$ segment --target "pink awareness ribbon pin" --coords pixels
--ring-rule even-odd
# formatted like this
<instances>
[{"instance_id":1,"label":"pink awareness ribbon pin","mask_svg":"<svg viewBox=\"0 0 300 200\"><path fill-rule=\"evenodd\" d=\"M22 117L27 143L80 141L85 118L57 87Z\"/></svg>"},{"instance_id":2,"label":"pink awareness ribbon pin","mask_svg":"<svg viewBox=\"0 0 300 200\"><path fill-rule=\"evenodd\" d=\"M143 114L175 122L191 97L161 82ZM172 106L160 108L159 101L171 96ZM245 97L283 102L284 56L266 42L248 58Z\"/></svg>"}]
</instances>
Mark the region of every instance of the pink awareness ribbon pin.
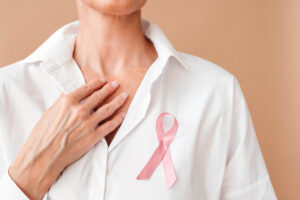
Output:
<instances>
[{"instance_id":1,"label":"pink awareness ribbon pin","mask_svg":"<svg viewBox=\"0 0 300 200\"><path fill-rule=\"evenodd\" d=\"M138 181L139 180L149 179L161 161L162 161L165 174L168 188L170 189L175 182L176 180L176 176L174 166L171 157L169 149L169 146L172 142L175 137L178 128L178 124L177 120L174 115L171 114L166 112L162 112L157 119L156 124L156 131L159 144L159 145L156 149L147 163L140 173L137 177ZM169 114L173 116L174 120L173 126L171 128L167 133L164 133L162 120L165 115L166 115Z\"/></svg>"}]
</instances>

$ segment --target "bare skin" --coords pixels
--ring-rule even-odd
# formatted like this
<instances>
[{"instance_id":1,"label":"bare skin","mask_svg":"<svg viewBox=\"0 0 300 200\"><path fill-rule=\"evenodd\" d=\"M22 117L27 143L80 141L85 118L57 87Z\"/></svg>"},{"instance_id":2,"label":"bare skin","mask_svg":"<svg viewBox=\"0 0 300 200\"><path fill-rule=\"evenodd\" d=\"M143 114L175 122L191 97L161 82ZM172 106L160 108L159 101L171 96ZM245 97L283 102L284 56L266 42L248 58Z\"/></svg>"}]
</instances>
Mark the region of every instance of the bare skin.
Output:
<instances>
[{"instance_id":1,"label":"bare skin","mask_svg":"<svg viewBox=\"0 0 300 200\"><path fill-rule=\"evenodd\" d=\"M157 57L154 45L143 34L141 24L141 9L147 0L77 0L77 5L80 22L80 29L75 43L73 56L84 76L87 83L68 95L62 94L57 100L43 115L30 134L26 142L19 152L15 160L9 168L9 175L24 193L32 200L41 200L66 167L72 164L84 155L98 142L103 138L110 144L123 120L123 118L138 87L148 69ZM113 80L118 80L119 84L113 88L113 84ZM99 78L105 78L106 82L101 82ZM122 91L127 91L126 95Z\"/></svg>"},{"instance_id":2,"label":"bare skin","mask_svg":"<svg viewBox=\"0 0 300 200\"><path fill-rule=\"evenodd\" d=\"M147 0L123 0L121 5L120 1L112 0L77 0L78 15L80 20L80 26L79 33L76 39L73 56L80 68L86 80L88 81L98 77L104 77L108 80L112 80L117 79L120 83L120 92L124 90L129 93L129 98L125 105L116 113L127 110L147 70L157 57L157 54L152 42L147 39L142 32L141 19L141 9ZM105 138L109 146L118 129L118 128ZM108 97L107 101L112 100L117 93Z\"/></svg>"}]
</instances>

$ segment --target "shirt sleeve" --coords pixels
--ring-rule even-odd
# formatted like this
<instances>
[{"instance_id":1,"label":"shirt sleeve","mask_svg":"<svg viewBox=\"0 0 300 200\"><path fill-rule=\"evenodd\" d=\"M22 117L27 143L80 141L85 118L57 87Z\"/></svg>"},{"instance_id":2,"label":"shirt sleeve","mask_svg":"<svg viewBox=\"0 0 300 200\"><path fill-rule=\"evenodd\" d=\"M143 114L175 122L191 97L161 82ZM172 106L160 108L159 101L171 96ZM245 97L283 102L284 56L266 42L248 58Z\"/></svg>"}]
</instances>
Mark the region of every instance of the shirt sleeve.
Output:
<instances>
[{"instance_id":1,"label":"shirt sleeve","mask_svg":"<svg viewBox=\"0 0 300 200\"><path fill-rule=\"evenodd\" d=\"M30 200L15 183L9 175L7 170L2 176L0 180L0 199L11 200Z\"/></svg>"},{"instance_id":2,"label":"shirt sleeve","mask_svg":"<svg viewBox=\"0 0 300 200\"><path fill-rule=\"evenodd\" d=\"M13 180L8 173L7 163L5 163L3 148L3 145L0 145L0 199L7 200L30 200L16 184ZM4 108L5 104L3 101L3 90L4 75L0 73L0 130L0 134L5 134L2 132L4 132L3 128L1 125L3 123L7 123L1 119L5 119L5 113L3 113ZM0 142L5 142L1 136L2 141Z\"/></svg>"},{"instance_id":3,"label":"shirt sleeve","mask_svg":"<svg viewBox=\"0 0 300 200\"><path fill-rule=\"evenodd\" d=\"M232 112L230 112L231 118L229 146L226 166L220 198L222 200L275 200L277 199L269 176L261 150L257 139L254 127L247 104L238 81L234 76L233 81L233 97Z\"/></svg>"},{"instance_id":4,"label":"shirt sleeve","mask_svg":"<svg viewBox=\"0 0 300 200\"><path fill-rule=\"evenodd\" d=\"M4 160L2 156L2 152L0 152L0 199L11 200L30 200L16 184L10 176L8 172L8 168L5 167Z\"/></svg>"}]
</instances>

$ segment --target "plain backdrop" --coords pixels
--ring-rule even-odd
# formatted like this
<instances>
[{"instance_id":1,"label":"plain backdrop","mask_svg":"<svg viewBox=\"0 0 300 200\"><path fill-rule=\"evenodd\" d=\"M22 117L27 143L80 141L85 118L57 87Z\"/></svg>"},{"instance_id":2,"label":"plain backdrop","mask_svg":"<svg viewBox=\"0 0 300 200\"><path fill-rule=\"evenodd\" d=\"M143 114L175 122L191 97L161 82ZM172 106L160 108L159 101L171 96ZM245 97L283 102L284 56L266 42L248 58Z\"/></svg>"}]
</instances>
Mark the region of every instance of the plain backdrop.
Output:
<instances>
[{"instance_id":1,"label":"plain backdrop","mask_svg":"<svg viewBox=\"0 0 300 200\"><path fill-rule=\"evenodd\" d=\"M207 1L197 0L149 0L143 11L143 17L149 19L158 24L167 35L172 43L178 50L199 56L214 62L234 74L238 79L244 92L257 134L258 139L267 165L275 191L279 200L300 200L300 162L299 158L300 132L300 65L300 37L300 25L299 21L300 15L300 1L294 0L212 0ZM50 1L30 0L25 1L9 0L0 0L0 66L4 66L24 58L32 52L56 30L63 25L77 19L75 0L54 0Z\"/></svg>"}]
</instances>

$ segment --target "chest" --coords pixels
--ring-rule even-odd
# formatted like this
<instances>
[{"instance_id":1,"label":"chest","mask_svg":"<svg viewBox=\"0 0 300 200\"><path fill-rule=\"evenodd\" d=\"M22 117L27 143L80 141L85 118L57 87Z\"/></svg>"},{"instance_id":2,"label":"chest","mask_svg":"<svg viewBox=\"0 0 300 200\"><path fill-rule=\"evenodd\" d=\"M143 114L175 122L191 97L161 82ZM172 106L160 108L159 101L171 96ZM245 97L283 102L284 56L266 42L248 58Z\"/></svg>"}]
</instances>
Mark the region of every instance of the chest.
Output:
<instances>
[{"instance_id":1,"label":"chest","mask_svg":"<svg viewBox=\"0 0 300 200\"><path fill-rule=\"evenodd\" d=\"M69 199L99 199L116 200L120 199L129 200L147 199L168 200L178 200L187 199L191 200L208 199L218 199L219 189L222 181L223 165L225 156L225 152L219 140L212 136L220 134L214 126L221 126L216 121L211 124L207 123L200 125L201 118L204 114L194 114L193 118L189 118L184 112L191 112L192 108L188 105L184 106L167 104L168 98L162 94L158 97L153 94L152 100L146 115L134 129L128 129L136 120L136 115L129 115L118 133L118 137L113 139L120 139L119 133L124 136L121 142L111 150L106 145L103 139L89 152L83 157L65 170L60 178L51 188L48 194L48 200ZM172 113L176 118L178 122L178 129L175 138L169 147L172 162L174 166L177 179L173 187L169 189L166 182L166 177L162 163L159 164L150 178L146 180L137 180L136 178L158 146L158 140L155 126L158 115L165 111Z\"/></svg>"},{"instance_id":2,"label":"chest","mask_svg":"<svg viewBox=\"0 0 300 200\"><path fill-rule=\"evenodd\" d=\"M130 105L147 71L146 67L145 69L141 69L134 71L132 71L122 72L117 75L109 75L105 77L108 82L115 80L117 80L120 84L117 90L112 94L105 99L103 103L104 104L111 102L111 101L123 92L127 92L128 94L128 98L125 103L108 118L105 121L113 119L118 113L125 111L127 112ZM117 133L120 127L121 126L119 126L106 136L105 137L106 142L108 147ZM85 79L88 81L93 79L96 78L95 75L88 72L84 73L86 77Z\"/></svg>"},{"instance_id":3,"label":"chest","mask_svg":"<svg viewBox=\"0 0 300 200\"><path fill-rule=\"evenodd\" d=\"M219 189L221 184L226 154L225 141L221 121L218 116L220 112L216 107L208 106L212 99L199 95L192 98L179 79L175 81L180 84L164 84L174 79L161 79L153 87L151 95L145 84L139 91L135 86L135 101L130 101L124 109L133 104L133 106L119 131L113 146L107 146L106 141L102 140L78 161L66 168L59 178L52 186L45 199L49 200L70 199L83 199L92 200L97 199L116 200L121 199L136 200L140 199L175 200L187 199L191 200L206 199L218 199ZM156 119L161 112L170 112L178 119L178 130L175 138L169 148L170 153L175 169L177 180L171 189L167 188L163 166L161 162L148 180L137 180L136 177L143 168L157 147L158 143L155 126ZM34 122L23 121L17 126L8 127L4 132L11 133L24 133ZM37 102L32 99L33 97L24 95L24 98L31 98L28 105L19 110L26 113L37 111L36 119L43 111L36 108ZM7 150L14 146L7 143ZM194 101L204 103L194 105ZM121 91L122 83L120 79L120 86ZM113 97L105 101L110 101ZM7 151L6 155L11 155Z\"/></svg>"},{"instance_id":4,"label":"chest","mask_svg":"<svg viewBox=\"0 0 300 200\"><path fill-rule=\"evenodd\" d=\"M108 103L112 101L118 95L122 93L120 92L126 91L128 94L128 98L123 106L121 107L106 120L108 120L112 119L120 112L124 111L128 111L128 109L131 103L133 98L136 93L138 86L136 86L138 81L133 85L129 85L127 82L123 81L122 81L117 92L106 99L104 103ZM112 131L112 132L105 136L105 139L108 146L109 146L117 133L120 127L119 125L117 128Z\"/></svg>"},{"instance_id":5,"label":"chest","mask_svg":"<svg viewBox=\"0 0 300 200\"><path fill-rule=\"evenodd\" d=\"M90 151L77 161L66 168L59 178L50 189L45 200L74 199L80 199L92 200L96 199L111 200L127 199L134 200L144 199L171 200L180 200L184 199L195 200L219 199L218 196L223 174L226 155L226 134L224 134L224 119L221 114L222 110L219 101L214 97L212 92L199 93L196 87L186 86L186 80L176 73L177 77L160 76L153 84L149 78L143 85L137 77L124 79L119 78L121 88L113 95L105 100L110 102L116 95L127 89L130 97L125 105L121 108L130 110L112 143L108 146L104 139L99 142ZM136 178L158 146L155 124L158 115L163 112L170 112L178 119L178 131L169 148L177 179L173 187L168 190L163 166L161 162L148 180L137 180ZM37 120L44 111L36 106L42 105L41 100L24 93L23 100L28 99L26 106L19 104L19 108L7 108L7 113L20 113L15 116L25 116L21 113L31 113L31 118L23 118L17 126L12 123L3 130L8 133L6 139L0 141L11 141L7 137L16 137L21 141L25 141L25 137L20 137L36 123L32 116ZM52 94L46 90L41 91L44 102L51 97L51 102L47 103L45 107L49 107L59 93L58 87ZM1 142L2 149L7 149L6 155L13 155L15 144ZM152 90L148 87L149 83L153 86ZM170 71L171 75L177 71ZM15 97L12 94L10 101ZM117 77L111 77L112 81ZM12 156L6 159L13 159ZM135 99L131 98L135 95Z\"/></svg>"}]
</instances>

